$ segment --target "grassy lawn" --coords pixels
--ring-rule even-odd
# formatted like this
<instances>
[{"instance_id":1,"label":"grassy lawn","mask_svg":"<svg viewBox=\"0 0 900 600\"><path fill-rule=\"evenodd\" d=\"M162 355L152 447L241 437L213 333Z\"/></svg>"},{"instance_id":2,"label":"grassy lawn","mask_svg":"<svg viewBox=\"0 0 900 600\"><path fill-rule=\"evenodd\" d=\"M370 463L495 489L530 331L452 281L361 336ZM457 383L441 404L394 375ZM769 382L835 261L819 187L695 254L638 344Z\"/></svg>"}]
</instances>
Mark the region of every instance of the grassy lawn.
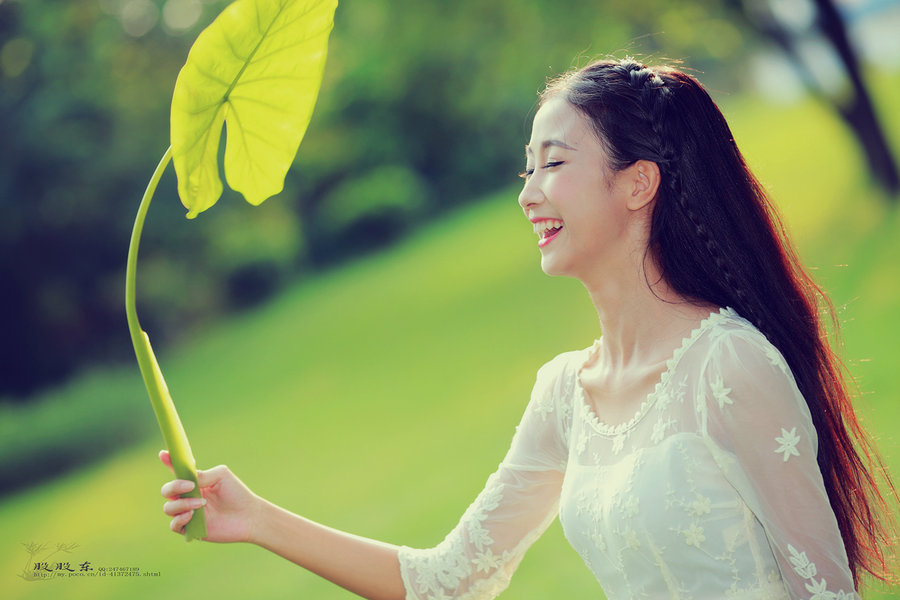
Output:
<instances>
[{"instance_id":1,"label":"grassy lawn","mask_svg":"<svg viewBox=\"0 0 900 600\"><path fill-rule=\"evenodd\" d=\"M454 524L502 458L527 400L536 369L560 351L587 346L599 333L593 308L577 282L546 278L540 271L534 237L516 206L516 188L509 188L413 235L396 247L293 287L262 308L231 318L160 358L201 466L227 462L256 492L303 515L359 534L413 546L435 545ZM5 499L0 506L0 570L5 598L156 598L166 596L340 599L352 596L283 561L251 547L183 543L168 531L157 492L168 473L156 460L159 436L65 477ZM831 116L812 105L778 109L737 100L727 108L739 143L782 207L803 256L840 307L846 358L862 389L860 409L895 474L900 472L900 379L896 377L900 246L898 211L872 192L846 135ZM526 557L504 599L600 598L598 586L555 524ZM15 576L33 562L21 544L31 542L48 544L77 543L77 549L45 559L78 565L136 568L159 576L79 578L28 583ZM117 372L92 374L64 391L75 399L107 382L123 402L145 406L141 418L153 421L152 412L142 389ZM866 598L892 597L876 590Z\"/></svg>"}]
</instances>

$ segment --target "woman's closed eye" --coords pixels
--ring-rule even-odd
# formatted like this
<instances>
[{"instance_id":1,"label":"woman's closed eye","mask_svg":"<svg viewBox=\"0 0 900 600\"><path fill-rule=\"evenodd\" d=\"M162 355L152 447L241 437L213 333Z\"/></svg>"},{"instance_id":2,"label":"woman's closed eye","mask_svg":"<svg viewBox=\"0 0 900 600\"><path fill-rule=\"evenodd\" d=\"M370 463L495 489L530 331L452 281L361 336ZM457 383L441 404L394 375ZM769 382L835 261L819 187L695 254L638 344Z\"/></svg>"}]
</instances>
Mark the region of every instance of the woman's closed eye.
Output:
<instances>
[{"instance_id":1,"label":"woman's closed eye","mask_svg":"<svg viewBox=\"0 0 900 600\"><path fill-rule=\"evenodd\" d=\"M564 161L558 160L552 160L544 164L541 168L546 169L551 169L559 166L565 163ZM534 168L529 168L525 167L527 168L519 174L520 178L527 179L534 173Z\"/></svg>"}]
</instances>

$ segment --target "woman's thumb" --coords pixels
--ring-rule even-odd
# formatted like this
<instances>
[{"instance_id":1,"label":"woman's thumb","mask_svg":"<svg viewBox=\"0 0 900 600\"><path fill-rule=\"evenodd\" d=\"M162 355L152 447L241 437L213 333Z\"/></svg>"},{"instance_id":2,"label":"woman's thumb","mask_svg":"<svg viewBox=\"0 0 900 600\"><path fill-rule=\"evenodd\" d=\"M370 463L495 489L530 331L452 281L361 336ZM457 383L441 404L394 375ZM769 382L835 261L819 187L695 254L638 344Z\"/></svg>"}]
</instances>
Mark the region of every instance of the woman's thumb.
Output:
<instances>
[{"instance_id":1,"label":"woman's thumb","mask_svg":"<svg viewBox=\"0 0 900 600\"><path fill-rule=\"evenodd\" d=\"M226 465L220 465L210 469L197 471L199 487L203 488L211 486L217 483L229 475L230 471Z\"/></svg>"}]
</instances>

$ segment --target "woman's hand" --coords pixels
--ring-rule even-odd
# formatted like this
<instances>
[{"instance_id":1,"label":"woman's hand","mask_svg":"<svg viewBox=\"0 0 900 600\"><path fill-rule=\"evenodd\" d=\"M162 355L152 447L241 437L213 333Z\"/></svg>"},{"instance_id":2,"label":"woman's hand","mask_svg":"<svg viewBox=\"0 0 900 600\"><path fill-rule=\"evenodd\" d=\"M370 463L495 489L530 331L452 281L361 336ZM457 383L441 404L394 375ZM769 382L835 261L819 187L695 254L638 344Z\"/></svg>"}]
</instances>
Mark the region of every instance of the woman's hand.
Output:
<instances>
[{"instance_id":1,"label":"woman's hand","mask_svg":"<svg viewBox=\"0 0 900 600\"><path fill-rule=\"evenodd\" d=\"M401 574L397 547L337 531L296 515L262 499L251 491L225 466L197 472L203 498L180 498L180 495L194 489L193 481L173 480L163 485L161 493L168 500L162 510L172 518L170 528L177 533L182 533L194 510L205 505L208 536L203 540L217 542L251 542L269 550L365 598L395 600L406 596ZM161 461L171 468L169 453L164 451L159 453Z\"/></svg>"},{"instance_id":2,"label":"woman's hand","mask_svg":"<svg viewBox=\"0 0 900 600\"><path fill-rule=\"evenodd\" d=\"M206 512L207 536L203 540L214 542L252 542L254 526L262 501L225 466L221 465L208 470L198 470L198 480L201 488L202 498L183 498L179 496L194 489L194 482L183 480L172 480L162 486L161 495L168 500L163 507L163 511L172 518L169 529L183 535L185 525L190 521L194 510L204 507ZM167 451L161 451L159 455L161 461L171 469L171 460Z\"/></svg>"}]
</instances>

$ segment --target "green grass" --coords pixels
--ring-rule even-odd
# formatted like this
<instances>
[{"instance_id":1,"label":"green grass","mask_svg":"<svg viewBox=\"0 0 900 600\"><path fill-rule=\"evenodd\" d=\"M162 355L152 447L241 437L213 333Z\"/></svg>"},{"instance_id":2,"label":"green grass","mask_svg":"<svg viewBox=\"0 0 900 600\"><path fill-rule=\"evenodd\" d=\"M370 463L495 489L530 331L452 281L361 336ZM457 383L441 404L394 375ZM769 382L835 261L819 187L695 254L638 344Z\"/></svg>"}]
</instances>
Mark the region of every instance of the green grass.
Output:
<instances>
[{"instance_id":1,"label":"green grass","mask_svg":"<svg viewBox=\"0 0 900 600\"><path fill-rule=\"evenodd\" d=\"M579 283L542 276L533 235L517 209L515 189L509 189L420 231L396 247L295 286L259 310L231 318L160 358L201 467L226 462L257 492L290 509L333 526L395 543L421 546L437 544L457 520L503 456L528 396L537 367L559 352L588 345L599 332L593 310ZM155 459L160 440L155 437L74 473L5 499L0 506L0 570L5 598L131 598L186 597L339 599L354 596L254 547L182 542L168 531L158 492L168 473ZM826 113L812 106L783 109L736 103L728 109L740 145L782 206L802 254L840 305L847 359L865 394L858 405L894 473L900 472L900 383L895 372L900 244L898 214L872 192L840 126ZM526 557L504 599L600 597L598 586L555 524ZM30 561L21 543L79 543L71 554L47 559L104 566L137 567L161 576L24 582L16 576ZM151 406L140 390L117 384L124 392L120 402L143 406L140 418L152 420ZM62 391L77 400L84 385L96 389L104 374L94 374ZM891 594L872 592L866 598L888 598Z\"/></svg>"}]
</instances>

